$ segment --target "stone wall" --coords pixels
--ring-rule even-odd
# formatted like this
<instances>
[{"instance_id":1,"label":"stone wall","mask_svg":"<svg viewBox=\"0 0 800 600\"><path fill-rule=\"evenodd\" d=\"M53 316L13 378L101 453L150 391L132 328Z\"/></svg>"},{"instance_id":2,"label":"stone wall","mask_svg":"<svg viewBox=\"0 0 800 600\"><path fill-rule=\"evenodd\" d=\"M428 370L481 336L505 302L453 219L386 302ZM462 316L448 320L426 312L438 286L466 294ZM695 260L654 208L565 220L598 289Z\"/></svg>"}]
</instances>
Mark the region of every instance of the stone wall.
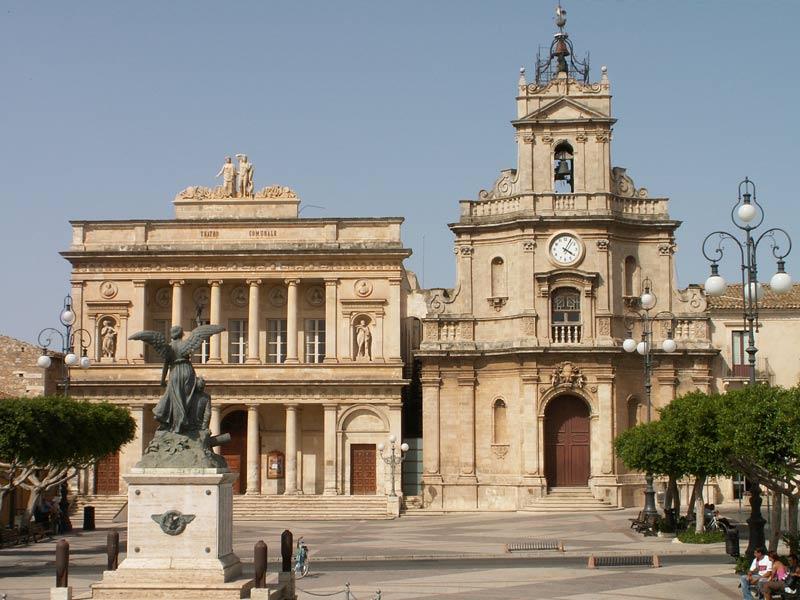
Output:
<instances>
[{"instance_id":1,"label":"stone wall","mask_svg":"<svg viewBox=\"0 0 800 600\"><path fill-rule=\"evenodd\" d=\"M7 397L31 397L56 393L57 374L61 369L60 357L52 356L52 366L45 372L37 366L36 362L41 353L41 349L32 344L7 336L0 335L0 398Z\"/></svg>"}]
</instances>

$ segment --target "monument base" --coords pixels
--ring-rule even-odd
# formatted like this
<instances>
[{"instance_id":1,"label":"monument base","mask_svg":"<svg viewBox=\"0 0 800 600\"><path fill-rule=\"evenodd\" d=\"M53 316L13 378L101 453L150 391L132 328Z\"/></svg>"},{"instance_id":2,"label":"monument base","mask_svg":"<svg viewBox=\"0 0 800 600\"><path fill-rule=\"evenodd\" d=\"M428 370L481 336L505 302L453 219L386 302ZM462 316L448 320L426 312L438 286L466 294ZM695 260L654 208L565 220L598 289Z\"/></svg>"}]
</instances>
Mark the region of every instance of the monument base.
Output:
<instances>
[{"instance_id":1,"label":"monument base","mask_svg":"<svg viewBox=\"0 0 800 600\"><path fill-rule=\"evenodd\" d=\"M238 475L225 469L205 468L135 468L123 478L128 483L128 525L127 556L116 571L105 571L101 582L92 585L92 599L104 600L150 600L171 598L192 599L236 599L246 597L252 585L252 580L241 578L242 563L232 550L232 484Z\"/></svg>"}]
</instances>

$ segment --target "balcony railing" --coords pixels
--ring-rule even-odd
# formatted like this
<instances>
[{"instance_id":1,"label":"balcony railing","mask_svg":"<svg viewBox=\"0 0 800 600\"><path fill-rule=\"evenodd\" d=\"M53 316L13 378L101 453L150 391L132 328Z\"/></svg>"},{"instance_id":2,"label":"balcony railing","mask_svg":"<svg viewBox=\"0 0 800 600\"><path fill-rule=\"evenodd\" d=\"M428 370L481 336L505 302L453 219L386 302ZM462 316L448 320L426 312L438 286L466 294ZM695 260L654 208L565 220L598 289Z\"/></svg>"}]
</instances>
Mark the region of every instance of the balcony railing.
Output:
<instances>
[{"instance_id":1,"label":"balcony railing","mask_svg":"<svg viewBox=\"0 0 800 600\"><path fill-rule=\"evenodd\" d=\"M551 330L551 339L553 344L577 344L581 343L582 337L582 325L578 324L572 324L568 325L552 325Z\"/></svg>"}]
</instances>

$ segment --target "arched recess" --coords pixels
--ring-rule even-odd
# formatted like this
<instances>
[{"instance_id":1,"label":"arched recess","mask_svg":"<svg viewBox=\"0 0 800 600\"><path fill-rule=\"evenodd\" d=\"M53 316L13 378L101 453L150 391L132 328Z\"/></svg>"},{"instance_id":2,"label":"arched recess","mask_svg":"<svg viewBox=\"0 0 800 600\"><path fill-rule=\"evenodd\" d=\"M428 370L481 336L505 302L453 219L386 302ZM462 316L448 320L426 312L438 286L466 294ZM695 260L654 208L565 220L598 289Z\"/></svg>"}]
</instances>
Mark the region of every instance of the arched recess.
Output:
<instances>
[{"instance_id":1,"label":"arched recess","mask_svg":"<svg viewBox=\"0 0 800 600\"><path fill-rule=\"evenodd\" d=\"M643 422L642 417L642 405L638 397L634 395L630 395L627 399L626 409L627 421L627 428L633 427Z\"/></svg>"},{"instance_id":2,"label":"arched recess","mask_svg":"<svg viewBox=\"0 0 800 600\"><path fill-rule=\"evenodd\" d=\"M109 359L115 358L117 353L117 348L120 338L120 333L119 320L116 316L109 314L102 314L97 317L95 321L96 324L94 334L95 345L94 360L98 362L104 358ZM106 326L111 327L114 332L113 340L106 341L106 336L110 333L105 330ZM106 349L111 350L107 356Z\"/></svg>"},{"instance_id":3,"label":"arched recess","mask_svg":"<svg viewBox=\"0 0 800 600\"><path fill-rule=\"evenodd\" d=\"M507 404L501 397L494 400L492 407L493 438L493 444L498 445L508 445Z\"/></svg>"},{"instance_id":4,"label":"arched recess","mask_svg":"<svg viewBox=\"0 0 800 600\"><path fill-rule=\"evenodd\" d=\"M226 460L231 471L239 473L239 477L233 484L233 493L242 494L247 488L246 448L247 428L247 411L235 407L222 417L220 428L222 433L230 433L231 441L221 446L221 454Z\"/></svg>"},{"instance_id":5,"label":"arched recess","mask_svg":"<svg viewBox=\"0 0 800 600\"><path fill-rule=\"evenodd\" d=\"M360 361L372 361L375 353L375 324L373 318L364 313L357 313L351 319L352 343L352 354L353 360Z\"/></svg>"},{"instance_id":6,"label":"arched recess","mask_svg":"<svg viewBox=\"0 0 800 600\"><path fill-rule=\"evenodd\" d=\"M390 426L388 417L375 407L368 405L356 405L344 411L338 420L337 431L339 454L342 460L336 462L342 467L337 477L345 494L354 495L373 495L384 492L384 465L377 447L381 443L386 443L389 436Z\"/></svg>"},{"instance_id":7,"label":"arched recess","mask_svg":"<svg viewBox=\"0 0 800 600\"><path fill-rule=\"evenodd\" d=\"M591 472L591 428L590 407L582 397L571 393L563 393L551 399L544 409L544 438L545 476L549 487L564 487L587 486Z\"/></svg>"},{"instance_id":8,"label":"arched recess","mask_svg":"<svg viewBox=\"0 0 800 600\"><path fill-rule=\"evenodd\" d=\"M575 169L575 161L574 150L571 144L565 140L561 140L554 145L553 164L553 188L556 193L574 193Z\"/></svg>"},{"instance_id":9,"label":"arched recess","mask_svg":"<svg viewBox=\"0 0 800 600\"><path fill-rule=\"evenodd\" d=\"M637 261L635 257L631 256L626 256L624 263L624 296L628 296L630 297L636 295L636 291L637 287L636 283L637 267Z\"/></svg>"},{"instance_id":10,"label":"arched recess","mask_svg":"<svg viewBox=\"0 0 800 600\"><path fill-rule=\"evenodd\" d=\"M494 298L504 298L508 296L507 289L507 271L505 262L503 258L499 256L497 256L492 259L490 267L491 271L491 296Z\"/></svg>"}]
</instances>

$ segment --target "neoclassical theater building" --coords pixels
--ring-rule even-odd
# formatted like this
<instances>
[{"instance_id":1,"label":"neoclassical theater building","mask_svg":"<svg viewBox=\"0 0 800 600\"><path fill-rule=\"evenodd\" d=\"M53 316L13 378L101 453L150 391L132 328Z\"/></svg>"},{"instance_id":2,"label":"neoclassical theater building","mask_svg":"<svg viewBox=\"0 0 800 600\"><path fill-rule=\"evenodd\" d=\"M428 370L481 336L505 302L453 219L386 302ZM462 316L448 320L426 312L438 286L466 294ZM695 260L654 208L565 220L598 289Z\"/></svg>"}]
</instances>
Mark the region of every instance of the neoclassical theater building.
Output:
<instances>
[{"instance_id":1,"label":"neoclassical theater building","mask_svg":"<svg viewBox=\"0 0 800 600\"><path fill-rule=\"evenodd\" d=\"M291 189L280 186L239 193L227 183L219 188L188 187L174 199L174 220L73 221L71 247L62 254L72 264L71 285L79 326L91 332L93 368L74 374L71 390L74 396L111 401L129 406L138 426L136 440L102 463L80 483L83 494L117 497L125 491L121 476L139 460L156 427L152 409L162 393L160 358L129 335L141 330L166 331L175 324L188 331L200 324L221 324L226 331L210 339L192 359L213 400L211 432L229 432L233 440L219 449L239 476L236 492L254 497L374 495L374 503L350 504L355 510L386 515L387 476L377 445L401 434L401 392L405 385L401 322L408 285L402 261L411 254L400 242L401 218L298 218L299 199ZM264 507L237 503L240 516Z\"/></svg>"},{"instance_id":2,"label":"neoclassical theater building","mask_svg":"<svg viewBox=\"0 0 800 600\"><path fill-rule=\"evenodd\" d=\"M536 508L564 489L593 503L621 506L642 502L642 476L627 473L613 453L613 440L619 432L646 418L642 355L626 353L621 346L631 328L634 340L641 336L640 326L630 320L645 286L658 298L652 314L671 310L676 319L660 318L654 323L654 367L652 393L654 411L685 391L712 387L711 364L717 353L711 346L706 304L699 288L677 289L674 268L675 232L680 223L669 216L667 198L654 196L635 184L624 168L613 166L611 86L606 67L600 68L600 81L590 81L589 64L578 59L562 24L547 55L538 59L534 74L520 73L513 126L517 152L517 168L503 170L491 188L480 192L477 199L460 201L458 222L451 223L457 272L455 288L425 290L427 311L420 350L424 449L424 505L443 510ZM661 341L671 334L678 343L677 353L661 353Z\"/></svg>"}]
</instances>

